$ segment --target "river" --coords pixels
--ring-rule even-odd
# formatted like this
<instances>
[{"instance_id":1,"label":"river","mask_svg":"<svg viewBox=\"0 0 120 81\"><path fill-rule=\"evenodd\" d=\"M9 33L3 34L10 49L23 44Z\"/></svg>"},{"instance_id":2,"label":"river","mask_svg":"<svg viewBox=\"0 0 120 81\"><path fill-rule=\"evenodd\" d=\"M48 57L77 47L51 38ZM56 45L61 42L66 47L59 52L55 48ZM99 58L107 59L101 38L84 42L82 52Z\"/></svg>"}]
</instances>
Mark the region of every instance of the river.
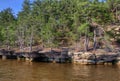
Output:
<instances>
[{"instance_id":1,"label":"river","mask_svg":"<svg viewBox=\"0 0 120 81\"><path fill-rule=\"evenodd\" d=\"M0 81L120 81L120 67L118 66L106 65L108 66L102 65L91 65L87 66L83 65L69 64L65 64L49 63L45 63L35 62L31 63L27 62L12 60L0 60Z\"/></svg>"}]
</instances>

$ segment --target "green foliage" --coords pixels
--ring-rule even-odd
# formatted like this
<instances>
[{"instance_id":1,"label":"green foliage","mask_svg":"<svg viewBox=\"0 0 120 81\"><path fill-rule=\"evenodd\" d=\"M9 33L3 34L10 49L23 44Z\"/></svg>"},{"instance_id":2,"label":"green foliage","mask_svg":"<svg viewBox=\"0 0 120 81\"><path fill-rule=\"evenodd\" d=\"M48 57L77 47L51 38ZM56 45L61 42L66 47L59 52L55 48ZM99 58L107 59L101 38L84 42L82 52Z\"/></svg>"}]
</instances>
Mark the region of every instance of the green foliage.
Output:
<instances>
[{"instance_id":1,"label":"green foliage","mask_svg":"<svg viewBox=\"0 0 120 81\"><path fill-rule=\"evenodd\" d=\"M32 2L31 2L28 0L24 0L23 6L22 10L18 13L17 18L13 15L12 10L9 8L6 9L0 12L0 41L2 41L4 43L9 41L10 46L11 45L15 44L16 40L18 43L18 38L22 39L24 43L27 47L28 44L30 44L30 37L33 36L33 45L38 44L42 44L52 46L57 46L61 45L58 43L62 43L64 45L70 45L77 40L81 33L83 37L84 36L86 35L90 37L93 37L93 32L90 31L90 25L92 22L96 23L100 25L108 25L114 22L114 23L118 23L119 21L120 5L119 7L120 1L118 0L107 0L103 2L99 2L99 0L36 0ZM109 32L107 33L110 35L113 33Z\"/></svg>"},{"instance_id":2,"label":"green foliage","mask_svg":"<svg viewBox=\"0 0 120 81\"><path fill-rule=\"evenodd\" d=\"M84 33L87 31L85 30L89 28L89 24L88 23L84 23L79 27L78 28L78 32L83 33Z\"/></svg>"},{"instance_id":3,"label":"green foliage","mask_svg":"<svg viewBox=\"0 0 120 81\"><path fill-rule=\"evenodd\" d=\"M8 8L0 12L0 39L1 43L5 44L9 44L13 42L14 41L16 40L14 40L15 36L15 25L16 19L12 12L12 9Z\"/></svg>"}]
</instances>

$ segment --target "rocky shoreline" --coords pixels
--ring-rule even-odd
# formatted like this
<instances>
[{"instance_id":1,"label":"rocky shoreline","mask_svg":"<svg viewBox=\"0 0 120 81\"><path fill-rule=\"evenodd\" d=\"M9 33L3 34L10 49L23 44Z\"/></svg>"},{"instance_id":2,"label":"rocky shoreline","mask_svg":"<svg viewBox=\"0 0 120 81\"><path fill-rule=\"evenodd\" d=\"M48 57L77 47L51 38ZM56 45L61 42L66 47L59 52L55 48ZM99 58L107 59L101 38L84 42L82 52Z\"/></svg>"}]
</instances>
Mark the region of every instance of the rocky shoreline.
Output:
<instances>
[{"instance_id":1,"label":"rocky shoreline","mask_svg":"<svg viewBox=\"0 0 120 81\"><path fill-rule=\"evenodd\" d=\"M113 64L120 64L120 53L115 53L111 52L105 53L97 53L95 54L91 52L76 52L72 53L72 55L73 63L82 64L88 65L93 64L106 64L104 65L108 64L112 65Z\"/></svg>"},{"instance_id":2,"label":"rocky shoreline","mask_svg":"<svg viewBox=\"0 0 120 81\"><path fill-rule=\"evenodd\" d=\"M79 52L71 51L71 50L67 48L64 48L60 49L44 49L30 52L24 51L26 52L21 52L9 50L10 51L4 50L0 50L0 57L3 59L19 59L17 60L25 59L23 60L31 62L34 61L47 62L62 63L69 63L67 62L76 64L89 65L96 65L100 64L101 66L101 64L105 65L120 64L120 54L119 50L118 52L107 52L102 50L101 52L101 50L94 52L90 51L92 52L88 51L90 52Z\"/></svg>"}]
</instances>

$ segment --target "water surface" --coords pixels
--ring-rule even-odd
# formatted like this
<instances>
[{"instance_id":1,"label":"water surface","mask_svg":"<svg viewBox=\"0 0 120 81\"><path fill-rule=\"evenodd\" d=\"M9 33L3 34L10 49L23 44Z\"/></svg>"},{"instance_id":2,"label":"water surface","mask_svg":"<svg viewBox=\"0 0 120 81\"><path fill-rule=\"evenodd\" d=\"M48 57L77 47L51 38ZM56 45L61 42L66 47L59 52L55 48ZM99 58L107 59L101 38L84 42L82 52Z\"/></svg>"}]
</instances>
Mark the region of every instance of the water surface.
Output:
<instances>
[{"instance_id":1,"label":"water surface","mask_svg":"<svg viewBox=\"0 0 120 81\"><path fill-rule=\"evenodd\" d=\"M118 66L112 66L95 65L85 66L81 65L69 64L64 64L48 63L37 63L33 62L33 63L19 61L19 62L15 60L6 60L4 61L0 60L0 81L120 81L120 67Z\"/></svg>"}]
</instances>

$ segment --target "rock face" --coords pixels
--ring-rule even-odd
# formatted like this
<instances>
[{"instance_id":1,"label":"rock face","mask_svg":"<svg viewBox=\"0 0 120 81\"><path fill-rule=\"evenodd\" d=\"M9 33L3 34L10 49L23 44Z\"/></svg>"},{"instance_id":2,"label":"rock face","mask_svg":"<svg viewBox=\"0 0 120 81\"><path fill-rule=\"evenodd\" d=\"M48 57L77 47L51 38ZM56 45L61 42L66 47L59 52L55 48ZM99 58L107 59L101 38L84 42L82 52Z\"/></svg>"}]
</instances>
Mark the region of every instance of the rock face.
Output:
<instances>
[{"instance_id":1,"label":"rock face","mask_svg":"<svg viewBox=\"0 0 120 81\"><path fill-rule=\"evenodd\" d=\"M86 53L82 52L80 52L76 53L74 55L74 52L72 58L74 63L85 64L95 64L95 60L96 56L93 54L89 52L84 52Z\"/></svg>"},{"instance_id":2,"label":"rock face","mask_svg":"<svg viewBox=\"0 0 120 81\"><path fill-rule=\"evenodd\" d=\"M113 52L105 53L98 53L94 54L90 52L77 52L79 53L74 53L72 54L72 58L74 63L85 64L109 64L120 63L120 54L118 53L111 53Z\"/></svg>"}]
</instances>

